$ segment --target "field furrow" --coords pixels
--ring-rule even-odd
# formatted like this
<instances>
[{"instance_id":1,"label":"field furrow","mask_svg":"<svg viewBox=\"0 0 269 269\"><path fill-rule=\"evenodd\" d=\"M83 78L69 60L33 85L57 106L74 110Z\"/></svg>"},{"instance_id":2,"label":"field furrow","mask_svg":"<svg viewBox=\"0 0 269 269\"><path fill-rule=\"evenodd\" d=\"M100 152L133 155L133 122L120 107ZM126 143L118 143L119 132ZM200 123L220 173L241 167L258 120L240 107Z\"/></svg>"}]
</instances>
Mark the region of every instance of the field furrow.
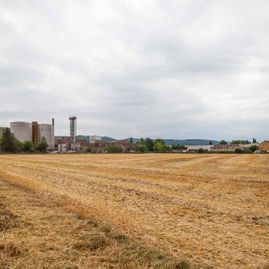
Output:
<instances>
[{"instance_id":1,"label":"field furrow","mask_svg":"<svg viewBox=\"0 0 269 269\"><path fill-rule=\"evenodd\" d=\"M63 215L67 207L84 213L85 217L113 228L114 230L147 248L153 249L168 257L172 256L176 259L187 259L193 267L236 268L266 268L269 264L269 155L230 155L161 154L129 155L119 154L117 155L20 155L0 156L0 180L7 190L16 185L31 191L29 195L37 197L46 205L47 201L61 201L57 209ZM23 200L28 192L16 194ZM30 211L29 217L38 213ZM50 230L55 233L53 223ZM73 229L68 225L66 232ZM24 210L29 210L26 202ZM19 215L24 213L21 207ZM41 209L40 218L44 214ZM103 253L107 258L108 252Z\"/></svg>"}]
</instances>

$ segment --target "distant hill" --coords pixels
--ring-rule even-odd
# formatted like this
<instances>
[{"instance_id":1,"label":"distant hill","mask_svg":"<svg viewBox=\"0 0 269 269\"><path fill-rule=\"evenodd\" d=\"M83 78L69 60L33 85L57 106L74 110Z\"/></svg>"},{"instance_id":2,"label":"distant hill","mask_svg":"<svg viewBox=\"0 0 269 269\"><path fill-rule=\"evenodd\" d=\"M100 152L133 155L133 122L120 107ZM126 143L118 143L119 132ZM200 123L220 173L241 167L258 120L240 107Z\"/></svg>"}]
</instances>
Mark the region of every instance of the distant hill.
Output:
<instances>
[{"instance_id":1,"label":"distant hill","mask_svg":"<svg viewBox=\"0 0 269 269\"><path fill-rule=\"evenodd\" d=\"M103 136L101 137L102 141L109 143L114 142L119 140L117 139L105 136Z\"/></svg>"},{"instance_id":2,"label":"distant hill","mask_svg":"<svg viewBox=\"0 0 269 269\"><path fill-rule=\"evenodd\" d=\"M181 145L208 145L210 140L211 141L214 145L219 143L219 141L206 139L164 139L165 143L168 145L178 144ZM114 138L106 136L103 136L101 137L102 141L109 143L119 141L119 139ZM140 141L140 138L133 138L133 142L134 144ZM59 139L62 138L68 138L68 136L56 136L54 137ZM90 137L88 136L77 136L80 140L81 138L82 137ZM131 138L127 138L123 140L128 140ZM145 137L144 139L146 139Z\"/></svg>"},{"instance_id":3,"label":"distant hill","mask_svg":"<svg viewBox=\"0 0 269 269\"><path fill-rule=\"evenodd\" d=\"M209 143L211 140L214 145L219 143L219 141L206 139L164 139L164 140L167 145L179 144L180 145L209 145ZM140 141L140 138L133 138L133 143ZM131 138L127 138L125 139L129 139Z\"/></svg>"},{"instance_id":4,"label":"distant hill","mask_svg":"<svg viewBox=\"0 0 269 269\"><path fill-rule=\"evenodd\" d=\"M183 140L177 139L164 139L165 143L168 145L178 144L181 145L209 145L210 140L214 145L219 143L220 142L215 140L201 139L187 139Z\"/></svg>"}]
</instances>

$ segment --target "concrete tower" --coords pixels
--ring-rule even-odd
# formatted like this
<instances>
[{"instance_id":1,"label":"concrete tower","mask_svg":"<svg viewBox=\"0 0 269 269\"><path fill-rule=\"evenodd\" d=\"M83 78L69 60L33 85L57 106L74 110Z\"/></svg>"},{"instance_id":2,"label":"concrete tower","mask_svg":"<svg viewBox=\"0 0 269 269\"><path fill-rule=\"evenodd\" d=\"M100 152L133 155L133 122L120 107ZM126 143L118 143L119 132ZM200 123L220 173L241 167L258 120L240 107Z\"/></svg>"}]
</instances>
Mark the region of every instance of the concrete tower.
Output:
<instances>
[{"instance_id":1,"label":"concrete tower","mask_svg":"<svg viewBox=\"0 0 269 269\"><path fill-rule=\"evenodd\" d=\"M28 141L32 141L32 127L31 123L25 122L11 122L10 125L10 130L19 141L23 142Z\"/></svg>"},{"instance_id":2,"label":"concrete tower","mask_svg":"<svg viewBox=\"0 0 269 269\"><path fill-rule=\"evenodd\" d=\"M45 138L48 144L49 148L49 149L54 150L55 148L55 141L54 130L54 126L50 124L40 124L38 125L39 141L41 141L43 137Z\"/></svg>"},{"instance_id":3,"label":"concrete tower","mask_svg":"<svg viewBox=\"0 0 269 269\"><path fill-rule=\"evenodd\" d=\"M75 116L71 116L73 117L69 117L70 123L70 136L72 143L75 143L76 142L77 130L77 121L76 123L77 117Z\"/></svg>"}]
</instances>

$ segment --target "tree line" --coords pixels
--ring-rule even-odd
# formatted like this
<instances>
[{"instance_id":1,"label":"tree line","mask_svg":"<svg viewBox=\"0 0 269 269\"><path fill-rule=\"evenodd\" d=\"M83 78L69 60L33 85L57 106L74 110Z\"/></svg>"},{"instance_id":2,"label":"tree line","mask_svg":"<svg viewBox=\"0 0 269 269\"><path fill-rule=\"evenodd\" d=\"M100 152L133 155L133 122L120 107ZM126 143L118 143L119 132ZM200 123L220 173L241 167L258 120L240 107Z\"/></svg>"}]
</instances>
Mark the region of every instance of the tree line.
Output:
<instances>
[{"instance_id":1,"label":"tree line","mask_svg":"<svg viewBox=\"0 0 269 269\"><path fill-rule=\"evenodd\" d=\"M133 152L141 153L154 152L169 152L173 149L175 148L171 148L165 144L164 140L160 139L158 139L154 140L150 138L145 138L147 139L141 138L139 142L134 143L132 138L130 138L129 141L130 145L124 149L120 146L116 145L109 145L103 148L103 152L112 153ZM85 152L93 152L96 150L88 148Z\"/></svg>"},{"instance_id":2,"label":"tree line","mask_svg":"<svg viewBox=\"0 0 269 269\"><path fill-rule=\"evenodd\" d=\"M138 152L144 153L147 152L167 152L171 151L171 148L165 144L164 140L160 139L158 139L154 140L150 138L146 138L146 139L141 138L141 140L135 144L135 151ZM132 137L130 140L131 144L132 142Z\"/></svg>"},{"instance_id":3,"label":"tree line","mask_svg":"<svg viewBox=\"0 0 269 269\"><path fill-rule=\"evenodd\" d=\"M43 137L39 143L35 144L30 141L21 142L11 133L10 129L6 128L3 132L2 136L0 138L0 152L5 153L33 153L37 152L39 153L43 153L47 152L48 146L48 144L45 138Z\"/></svg>"}]
</instances>

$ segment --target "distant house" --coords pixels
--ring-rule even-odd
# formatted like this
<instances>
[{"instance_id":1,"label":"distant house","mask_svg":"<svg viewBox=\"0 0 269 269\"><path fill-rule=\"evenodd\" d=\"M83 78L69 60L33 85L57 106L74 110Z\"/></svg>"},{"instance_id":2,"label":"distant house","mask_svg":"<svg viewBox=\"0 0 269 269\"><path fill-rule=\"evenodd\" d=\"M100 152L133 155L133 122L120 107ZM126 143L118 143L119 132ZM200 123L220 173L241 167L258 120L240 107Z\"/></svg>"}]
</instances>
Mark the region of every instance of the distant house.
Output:
<instances>
[{"instance_id":1,"label":"distant house","mask_svg":"<svg viewBox=\"0 0 269 269\"><path fill-rule=\"evenodd\" d=\"M188 145L184 146L186 147L188 152L197 152L201 149L205 151L211 151L211 149L215 146L211 145Z\"/></svg>"},{"instance_id":2,"label":"distant house","mask_svg":"<svg viewBox=\"0 0 269 269\"><path fill-rule=\"evenodd\" d=\"M267 140L265 141L261 143L260 142L259 149L260 151L265 152L269 152L269 141Z\"/></svg>"},{"instance_id":3,"label":"distant house","mask_svg":"<svg viewBox=\"0 0 269 269\"><path fill-rule=\"evenodd\" d=\"M69 144L58 144L57 147L58 152L62 152L60 153L67 152L69 149Z\"/></svg>"},{"instance_id":4,"label":"distant house","mask_svg":"<svg viewBox=\"0 0 269 269\"><path fill-rule=\"evenodd\" d=\"M227 144L223 145L214 145L211 149L211 151L216 152L235 152L236 149L242 149L242 145L238 144Z\"/></svg>"},{"instance_id":5,"label":"distant house","mask_svg":"<svg viewBox=\"0 0 269 269\"><path fill-rule=\"evenodd\" d=\"M259 143L252 143L248 144L245 144L241 146L245 149L249 149L254 146L259 147Z\"/></svg>"},{"instance_id":6,"label":"distant house","mask_svg":"<svg viewBox=\"0 0 269 269\"><path fill-rule=\"evenodd\" d=\"M91 136L90 137L90 141L88 142L93 143L95 143L97 141L102 141L102 140L101 136L93 135Z\"/></svg>"},{"instance_id":7,"label":"distant house","mask_svg":"<svg viewBox=\"0 0 269 269\"><path fill-rule=\"evenodd\" d=\"M124 152L131 150L134 146L128 141L130 140L118 140L120 141L112 142L111 145L118 147L120 147L123 151Z\"/></svg>"}]
</instances>

